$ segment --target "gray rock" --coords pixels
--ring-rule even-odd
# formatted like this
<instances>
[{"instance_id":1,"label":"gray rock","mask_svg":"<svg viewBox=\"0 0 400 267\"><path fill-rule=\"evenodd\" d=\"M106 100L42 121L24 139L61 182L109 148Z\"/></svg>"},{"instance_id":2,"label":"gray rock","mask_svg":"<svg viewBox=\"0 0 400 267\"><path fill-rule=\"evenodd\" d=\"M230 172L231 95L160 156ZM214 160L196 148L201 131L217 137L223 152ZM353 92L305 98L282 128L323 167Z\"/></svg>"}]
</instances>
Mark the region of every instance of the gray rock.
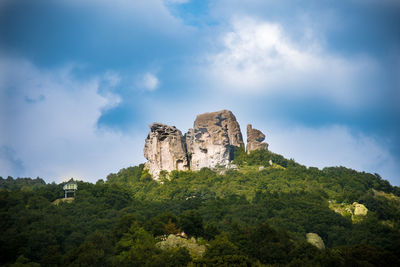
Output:
<instances>
[{"instance_id":1,"label":"gray rock","mask_svg":"<svg viewBox=\"0 0 400 267\"><path fill-rule=\"evenodd\" d=\"M251 124L248 124L247 127L247 149L246 147L247 153L250 153L252 151L260 149L268 149L268 145L266 142L262 142L265 140L265 136L261 131L257 129L253 129Z\"/></svg>"},{"instance_id":2,"label":"gray rock","mask_svg":"<svg viewBox=\"0 0 400 267\"><path fill-rule=\"evenodd\" d=\"M204 167L222 169L235 169L238 167L231 164L235 148L244 147L243 138L241 133L239 124L231 111L226 110L222 110L217 112L205 113L197 116L193 127L183 137L181 132L174 126L170 126L159 123L153 123L150 127L151 130L146 139L144 150L144 155L147 160L145 167L155 179L158 179L161 171L184 170L199 170Z\"/></svg>"},{"instance_id":3,"label":"gray rock","mask_svg":"<svg viewBox=\"0 0 400 267\"><path fill-rule=\"evenodd\" d=\"M325 247L324 243L322 239L318 234L314 233L307 233L306 236L307 242L321 250L324 249L325 249Z\"/></svg>"},{"instance_id":4,"label":"gray rock","mask_svg":"<svg viewBox=\"0 0 400 267\"><path fill-rule=\"evenodd\" d=\"M362 204L355 202L353 203L354 211L354 215L359 216L366 216L368 212L368 210L366 206Z\"/></svg>"},{"instance_id":5,"label":"gray rock","mask_svg":"<svg viewBox=\"0 0 400 267\"><path fill-rule=\"evenodd\" d=\"M153 123L150 127L151 130L147 137L145 142L144 153L145 158L148 160L145 166L153 177L153 178L158 179L161 170L165 170L169 172L173 170L187 170L188 166L185 143L181 131L174 126L170 126L159 123Z\"/></svg>"},{"instance_id":6,"label":"gray rock","mask_svg":"<svg viewBox=\"0 0 400 267\"><path fill-rule=\"evenodd\" d=\"M231 111L225 110L198 115L194 123L193 129L189 129L188 133L185 136L186 144L189 157L190 167L193 170L199 170L204 167L213 168L219 166L227 166L233 158L234 147L244 147L243 140L239 124Z\"/></svg>"}]
</instances>

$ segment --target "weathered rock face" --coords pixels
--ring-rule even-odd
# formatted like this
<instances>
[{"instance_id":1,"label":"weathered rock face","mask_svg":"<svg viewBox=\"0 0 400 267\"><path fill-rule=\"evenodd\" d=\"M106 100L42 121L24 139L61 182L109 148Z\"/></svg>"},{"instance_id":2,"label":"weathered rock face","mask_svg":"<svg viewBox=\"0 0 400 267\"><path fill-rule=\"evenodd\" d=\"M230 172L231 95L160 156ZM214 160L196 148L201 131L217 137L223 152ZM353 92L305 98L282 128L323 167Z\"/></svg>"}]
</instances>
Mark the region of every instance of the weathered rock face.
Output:
<instances>
[{"instance_id":1,"label":"weathered rock face","mask_svg":"<svg viewBox=\"0 0 400 267\"><path fill-rule=\"evenodd\" d=\"M176 127L166 125L159 123L155 123L150 126L151 130L146 139L144 153L147 160L146 168L155 179L158 179L159 175L162 170L170 171L175 170L186 170L190 168L192 170L199 170L204 167L214 168L218 166L226 166L226 168L231 168L235 166L230 163L233 158L233 152L236 147L244 147L243 140L239 124L231 111L226 110L198 115L194 123L194 127L187 132L184 138L181 132Z\"/></svg>"},{"instance_id":2,"label":"weathered rock face","mask_svg":"<svg viewBox=\"0 0 400 267\"><path fill-rule=\"evenodd\" d=\"M314 233L307 233L306 236L307 242L321 250L324 249L325 249L325 247L324 243L322 239L318 234Z\"/></svg>"},{"instance_id":3,"label":"weathered rock face","mask_svg":"<svg viewBox=\"0 0 400 267\"><path fill-rule=\"evenodd\" d=\"M191 170L199 170L204 167L214 168L218 165L224 166L229 164L233 157L234 148L244 146L243 140L239 124L231 111L225 110L198 115L194 123L193 129L189 129L188 133L185 136L186 144L189 157L190 165Z\"/></svg>"},{"instance_id":4,"label":"weathered rock face","mask_svg":"<svg viewBox=\"0 0 400 267\"><path fill-rule=\"evenodd\" d=\"M362 204L360 204L356 202L353 203L354 209L354 215L361 216L366 216L368 212L368 210L366 206Z\"/></svg>"},{"instance_id":5,"label":"weathered rock face","mask_svg":"<svg viewBox=\"0 0 400 267\"><path fill-rule=\"evenodd\" d=\"M188 164L185 145L183 136L180 130L179 130L174 126L170 126L159 123L153 123L150 127L151 130L146 139L144 150L144 155L147 160L146 167L151 175L157 180L161 170L171 171L174 170L188 170Z\"/></svg>"},{"instance_id":6,"label":"weathered rock face","mask_svg":"<svg viewBox=\"0 0 400 267\"><path fill-rule=\"evenodd\" d=\"M247 149L246 147L247 153L250 153L252 151L259 149L268 149L268 145L266 142L262 142L265 140L265 136L260 130L254 129L253 129L251 124L248 124L247 127Z\"/></svg>"}]
</instances>

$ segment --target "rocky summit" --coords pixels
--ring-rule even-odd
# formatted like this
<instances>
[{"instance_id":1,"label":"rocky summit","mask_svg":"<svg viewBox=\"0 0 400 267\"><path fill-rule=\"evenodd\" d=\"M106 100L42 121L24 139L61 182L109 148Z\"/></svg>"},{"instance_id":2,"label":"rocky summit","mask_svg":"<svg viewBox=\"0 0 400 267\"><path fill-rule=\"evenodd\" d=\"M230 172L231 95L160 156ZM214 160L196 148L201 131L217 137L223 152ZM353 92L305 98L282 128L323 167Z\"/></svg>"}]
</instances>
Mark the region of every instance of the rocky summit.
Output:
<instances>
[{"instance_id":1,"label":"rocky summit","mask_svg":"<svg viewBox=\"0 0 400 267\"><path fill-rule=\"evenodd\" d=\"M144 155L147 159L146 168L155 179L158 179L159 175L162 170L170 171L175 170L199 170L204 167L213 168L221 166L228 166L233 159L234 150L241 147L244 148L244 144L240 126L232 112L228 110L219 111L201 114L197 116L193 126L184 136L175 126L170 126L159 123L153 123L150 127L151 130L146 139L144 151ZM261 131L254 129L249 125L247 129L247 146L248 152L258 149L267 149L269 144L263 143L265 136Z\"/></svg>"},{"instance_id":2,"label":"rocky summit","mask_svg":"<svg viewBox=\"0 0 400 267\"><path fill-rule=\"evenodd\" d=\"M252 151L259 149L268 149L268 145L266 142L262 142L265 140L265 136L261 131L257 129L253 129L251 124L248 124L247 127L247 146L246 150L248 154L249 153Z\"/></svg>"},{"instance_id":3,"label":"rocky summit","mask_svg":"<svg viewBox=\"0 0 400 267\"><path fill-rule=\"evenodd\" d=\"M146 165L146 169L148 169L151 175L156 178L158 177L161 170L165 170L169 171L174 170L188 170L188 164L186 152L186 148L183 136L180 130L179 130L174 126L170 126L159 123L153 123L150 127L151 130L146 139L144 150L144 155L147 160Z\"/></svg>"},{"instance_id":4,"label":"rocky summit","mask_svg":"<svg viewBox=\"0 0 400 267\"><path fill-rule=\"evenodd\" d=\"M190 165L191 170L199 170L204 167L214 168L219 165L224 166L228 165L233 158L234 147L244 147L243 140L239 124L231 111L223 110L218 112L206 113L197 116L193 129L189 129L188 133L185 136Z\"/></svg>"}]
</instances>

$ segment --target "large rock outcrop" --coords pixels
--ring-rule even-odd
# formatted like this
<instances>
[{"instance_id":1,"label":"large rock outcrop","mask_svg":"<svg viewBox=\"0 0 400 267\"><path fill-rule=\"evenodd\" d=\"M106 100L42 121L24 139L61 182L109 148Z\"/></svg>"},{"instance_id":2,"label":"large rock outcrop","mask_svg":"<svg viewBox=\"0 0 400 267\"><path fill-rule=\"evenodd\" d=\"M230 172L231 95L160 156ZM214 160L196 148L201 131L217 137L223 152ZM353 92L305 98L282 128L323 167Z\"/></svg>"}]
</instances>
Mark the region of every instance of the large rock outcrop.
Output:
<instances>
[{"instance_id":1,"label":"large rock outcrop","mask_svg":"<svg viewBox=\"0 0 400 267\"><path fill-rule=\"evenodd\" d=\"M262 142L265 140L265 136L260 130L252 128L252 126L253 125L249 124L247 126L247 146L246 150L248 154L249 153L252 151L260 149L268 149L268 145L266 142Z\"/></svg>"},{"instance_id":2,"label":"large rock outcrop","mask_svg":"<svg viewBox=\"0 0 400 267\"><path fill-rule=\"evenodd\" d=\"M218 166L231 166L230 163L233 158L234 149L238 147L244 147L243 139L239 124L231 111L225 110L216 112L206 113L197 116L193 127L183 137L181 132L174 126L170 126L159 123L155 123L150 126L151 130L146 139L144 152L147 162L145 167L155 179L158 179L159 175L162 170L170 171L175 170L199 170L204 167L214 168Z\"/></svg>"},{"instance_id":3,"label":"large rock outcrop","mask_svg":"<svg viewBox=\"0 0 400 267\"><path fill-rule=\"evenodd\" d=\"M172 170L188 170L188 164L186 152L186 148L183 136L180 130L179 130L174 126L170 126L159 123L153 123L150 127L151 130L147 137L145 142L144 153L145 158L147 159L146 168L153 177L157 179L161 170L171 171Z\"/></svg>"},{"instance_id":4,"label":"large rock outcrop","mask_svg":"<svg viewBox=\"0 0 400 267\"><path fill-rule=\"evenodd\" d=\"M368 212L368 210L366 206L362 204L355 202L353 203L354 211L354 215L359 216L366 216Z\"/></svg>"},{"instance_id":5,"label":"large rock outcrop","mask_svg":"<svg viewBox=\"0 0 400 267\"><path fill-rule=\"evenodd\" d=\"M231 111L226 110L198 115L194 123L194 128L189 130L185 137L190 166L191 170L199 170L204 167L214 168L219 165L224 166L228 165L233 158L234 147L244 147L243 140L239 124Z\"/></svg>"}]
</instances>

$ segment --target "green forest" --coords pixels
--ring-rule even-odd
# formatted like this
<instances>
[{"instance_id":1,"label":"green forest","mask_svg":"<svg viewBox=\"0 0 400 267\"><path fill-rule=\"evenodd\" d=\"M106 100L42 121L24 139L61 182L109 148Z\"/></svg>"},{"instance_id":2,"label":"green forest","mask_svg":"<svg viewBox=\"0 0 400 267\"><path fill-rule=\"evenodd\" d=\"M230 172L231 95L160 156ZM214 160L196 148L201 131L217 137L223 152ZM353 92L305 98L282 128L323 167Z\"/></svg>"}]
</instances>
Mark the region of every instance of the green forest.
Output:
<instances>
[{"instance_id":1,"label":"green forest","mask_svg":"<svg viewBox=\"0 0 400 267\"><path fill-rule=\"evenodd\" d=\"M400 188L393 186L377 174L364 173L343 167L329 167L321 169L304 166L292 160L266 150L257 150L248 154L239 148L235 153L235 169L218 168L214 170L204 168L199 171L183 171L161 172L159 181L154 180L142 165L126 168L99 180L95 184L79 181L75 199L71 201L59 201L64 197L63 184L47 184L40 178L0 178L0 221L2 232L0 236L0 266L400 266ZM324 248L307 241L306 233L315 233L323 240ZM362 214L356 212L356 205L368 209Z\"/></svg>"}]
</instances>

